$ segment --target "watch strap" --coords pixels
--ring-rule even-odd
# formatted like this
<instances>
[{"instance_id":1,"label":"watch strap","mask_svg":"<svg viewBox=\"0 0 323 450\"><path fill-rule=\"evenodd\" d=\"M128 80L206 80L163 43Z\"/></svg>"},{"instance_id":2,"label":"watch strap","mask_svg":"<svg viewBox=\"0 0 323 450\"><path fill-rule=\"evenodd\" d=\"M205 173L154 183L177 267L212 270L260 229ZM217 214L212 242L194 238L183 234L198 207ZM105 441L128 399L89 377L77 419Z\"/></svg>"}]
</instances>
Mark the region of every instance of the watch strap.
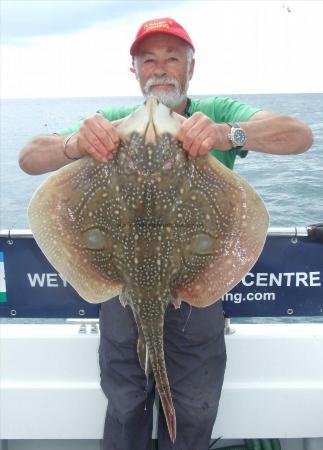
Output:
<instances>
[{"instance_id":1,"label":"watch strap","mask_svg":"<svg viewBox=\"0 0 323 450\"><path fill-rule=\"evenodd\" d=\"M239 124L235 122L231 122L227 124L232 128L241 128Z\"/></svg>"}]
</instances>

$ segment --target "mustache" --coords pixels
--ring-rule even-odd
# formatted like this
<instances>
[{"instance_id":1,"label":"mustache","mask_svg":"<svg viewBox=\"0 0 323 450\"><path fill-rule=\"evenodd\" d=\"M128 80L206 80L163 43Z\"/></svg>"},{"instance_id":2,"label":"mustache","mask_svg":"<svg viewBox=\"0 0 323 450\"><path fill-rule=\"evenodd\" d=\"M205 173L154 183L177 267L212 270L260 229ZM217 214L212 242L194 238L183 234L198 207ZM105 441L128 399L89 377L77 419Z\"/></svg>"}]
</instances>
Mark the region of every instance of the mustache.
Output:
<instances>
[{"instance_id":1,"label":"mustache","mask_svg":"<svg viewBox=\"0 0 323 450\"><path fill-rule=\"evenodd\" d=\"M179 85L178 81L174 78L170 77L153 77L149 79L148 79L145 85L145 90L148 91L154 86L156 85L163 84L168 84L172 85L177 89L179 89Z\"/></svg>"}]
</instances>

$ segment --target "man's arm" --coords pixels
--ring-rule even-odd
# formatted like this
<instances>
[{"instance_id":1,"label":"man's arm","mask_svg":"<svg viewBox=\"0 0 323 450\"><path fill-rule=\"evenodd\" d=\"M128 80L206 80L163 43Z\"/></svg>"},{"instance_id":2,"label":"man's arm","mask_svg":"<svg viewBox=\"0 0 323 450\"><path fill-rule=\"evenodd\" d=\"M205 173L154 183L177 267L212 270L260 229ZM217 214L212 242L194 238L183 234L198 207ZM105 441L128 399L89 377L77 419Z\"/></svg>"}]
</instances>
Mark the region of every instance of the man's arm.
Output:
<instances>
[{"instance_id":1,"label":"man's arm","mask_svg":"<svg viewBox=\"0 0 323 450\"><path fill-rule=\"evenodd\" d=\"M73 161L64 155L64 143L67 136L49 135L41 135L36 137L23 148L19 156L19 164L22 170L31 175L37 175L55 170Z\"/></svg>"},{"instance_id":2,"label":"man's arm","mask_svg":"<svg viewBox=\"0 0 323 450\"><path fill-rule=\"evenodd\" d=\"M243 149L275 154L296 154L301 153L309 149L313 142L312 131L306 124L294 118L284 115L278 115L265 111L259 111L252 116L247 122L237 122L245 130L247 138L246 143ZM189 153L189 157L194 158L199 155L203 155L214 149L225 151L231 150L232 146L231 142L228 137L230 130L230 126L226 124L218 124L214 122L202 113L199 112L194 114L188 119L182 122L178 137L182 142L184 149Z\"/></svg>"},{"instance_id":3,"label":"man's arm","mask_svg":"<svg viewBox=\"0 0 323 450\"><path fill-rule=\"evenodd\" d=\"M71 136L66 144L67 136L51 135L42 135L35 138L23 148L19 156L19 163L21 168L26 172L33 175L40 174L56 170L71 162L75 158L82 157L88 155L101 162L106 162L114 157L119 144L119 137L114 124L100 115L96 115L84 121L79 131Z\"/></svg>"},{"instance_id":4,"label":"man's arm","mask_svg":"<svg viewBox=\"0 0 323 450\"><path fill-rule=\"evenodd\" d=\"M302 153L309 149L313 142L312 130L304 123L287 115L277 115L264 111L259 111L252 116L248 122L238 122L241 127L245 130L247 138L244 149L267 153L284 155L291 154L297 154Z\"/></svg>"}]
</instances>

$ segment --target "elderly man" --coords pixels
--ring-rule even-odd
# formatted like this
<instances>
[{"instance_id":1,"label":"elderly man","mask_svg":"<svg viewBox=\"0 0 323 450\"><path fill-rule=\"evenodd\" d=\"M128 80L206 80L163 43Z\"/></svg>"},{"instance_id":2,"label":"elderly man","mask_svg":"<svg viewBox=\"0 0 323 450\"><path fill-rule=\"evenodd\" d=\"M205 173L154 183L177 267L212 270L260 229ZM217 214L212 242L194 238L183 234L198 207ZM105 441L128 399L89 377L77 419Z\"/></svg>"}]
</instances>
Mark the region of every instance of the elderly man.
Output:
<instances>
[{"instance_id":1,"label":"elderly man","mask_svg":"<svg viewBox=\"0 0 323 450\"><path fill-rule=\"evenodd\" d=\"M245 157L248 150L277 154L301 153L311 147L312 137L310 129L303 123L293 118L259 110L228 98L211 97L198 100L187 98L187 90L194 71L194 46L188 34L182 26L171 18L150 20L141 26L130 49L133 64L131 69L138 81L144 96L154 95L163 103L184 117L178 137L191 159L209 152L232 170L236 156ZM177 419L177 438L175 444L171 443L162 410L160 410L158 428L159 448L163 450L207 450L217 412L225 368L226 358L224 339L224 320L220 301L205 309L191 308L183 301L179 310L169 305L165 317L165 342L166 362ZM109 401L106 418L103 449L108 450L149 450L152 427L152 412L154 396L154 381L152 375L147 380L138 360L136 347L137 341L137 329L130 307L123 308L117 298L102 304L100 314L101 337L99 350L102 388ZM136 107L105 108L78 126L63 129L58 134L35 137L21 152L20 163L23 170L31 174L38 174L58 169L76 159L88 155L103 163L113 159L118 151L119 137L113 122L124 117L133 111Z\"/></svg>"}]
</instances>

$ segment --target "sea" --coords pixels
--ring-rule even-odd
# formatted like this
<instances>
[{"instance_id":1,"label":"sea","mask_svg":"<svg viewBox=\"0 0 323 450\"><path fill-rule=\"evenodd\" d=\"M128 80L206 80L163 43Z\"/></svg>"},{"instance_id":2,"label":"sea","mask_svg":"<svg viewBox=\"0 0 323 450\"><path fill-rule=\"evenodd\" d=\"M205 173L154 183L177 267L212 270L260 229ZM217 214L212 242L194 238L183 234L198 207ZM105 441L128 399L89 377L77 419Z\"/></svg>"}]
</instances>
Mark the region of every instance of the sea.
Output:
<instances>
[{"instance_id":1,"label":"sea","mask_svg":"<svg viewBox=\"0 0 323 450\"><path fill-rule=\"evenodd\" d=\"M309 125L313 132L314 142L310 150L300 155L279 156L250 151L246 159L237 158L235 170L249 182L262 197L268 209L270 217L270 227L287 227L304 226L323 222L323 93L312 94L271 94L227 95L250 105L279 114L287 114L303 121ZM102 97L96 98L5 99L1 101L0 122L0 229L29 229L26 212L28 204L34 191L48 175L31 176L24 173L18 165L18 156L23 146L36 135L53 133L86 117L93 115L98 109L110 106L139 104L144 100L140 97Z\"/></svg>"},{"instance_id":2,"label":"sea","mask_svg":"<svg viewBox=\"0 0 323 450\"><path fill-rule=\"evenodd\" d=\"M250 182L266 203L270 216L270 225L277 227L305 226L311 224L323 222L323 93L318 94L275 94L229 95L231 97L259 108L281 114L288 114L305 122L311 127L314 137L314 143L310 151L297 155L279 156L250 151L246 159L237 158L235 170ZM98 98L4 99L1 104L0 125L0 161L1 165L0 180L0 229L29 229L26 212L29 201L34 191L48 175L32 176L25 174L18 165L18 156L23 146L36 135L55 132L62 128L94 114L98 109L110 106L139 104L143 101L141 97L104 97Z\"/></svg>"}]
</instances>

